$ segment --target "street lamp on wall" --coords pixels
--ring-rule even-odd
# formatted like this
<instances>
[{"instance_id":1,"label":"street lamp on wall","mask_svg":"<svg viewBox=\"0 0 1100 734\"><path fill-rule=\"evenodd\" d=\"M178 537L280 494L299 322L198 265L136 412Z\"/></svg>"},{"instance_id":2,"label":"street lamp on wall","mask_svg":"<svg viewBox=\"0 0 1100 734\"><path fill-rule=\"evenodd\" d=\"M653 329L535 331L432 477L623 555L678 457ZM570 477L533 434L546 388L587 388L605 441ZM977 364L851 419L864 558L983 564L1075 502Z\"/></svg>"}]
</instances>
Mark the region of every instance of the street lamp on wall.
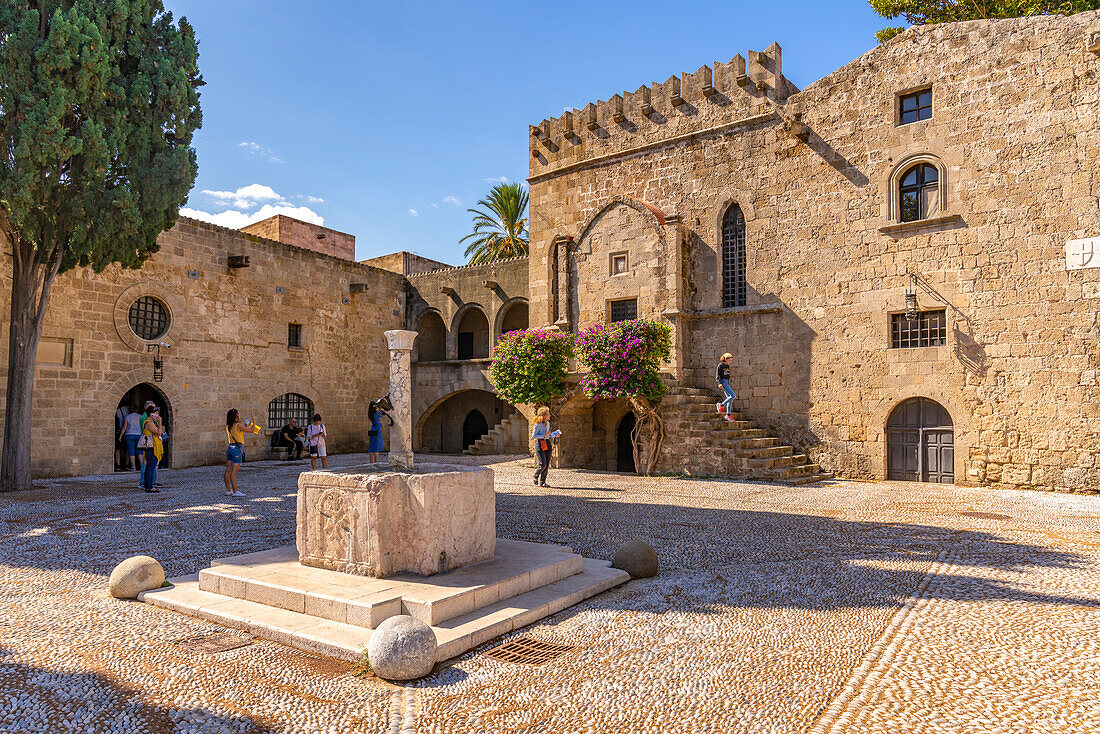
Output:
<instances>
[{"instance_id":1,"label":"street lamp on wall","mask_svg":"<svg viewBox=\"0 0 1100 734\"><path fill-rule=\"evenodd\" d=\"M159 343L147 345L147 352L156 352L153 361L153 380L156 384L162 382L164 378L164 362L161 356L161 348L169 349L171 345L165 342L159 342Z\"/></svg>"},{"instance_id":2,"label":"street lamp on wall","mask_svg":"<svg viewBox=\"0 0 1100 734\"><path fill-rule=\"evenodd\" d=\"M918 308L918 304L916 292L916 276L910 273L910 282L905 295L905 317L908 321L912 321L917 318Z\"/></svg>"}]
</instances>

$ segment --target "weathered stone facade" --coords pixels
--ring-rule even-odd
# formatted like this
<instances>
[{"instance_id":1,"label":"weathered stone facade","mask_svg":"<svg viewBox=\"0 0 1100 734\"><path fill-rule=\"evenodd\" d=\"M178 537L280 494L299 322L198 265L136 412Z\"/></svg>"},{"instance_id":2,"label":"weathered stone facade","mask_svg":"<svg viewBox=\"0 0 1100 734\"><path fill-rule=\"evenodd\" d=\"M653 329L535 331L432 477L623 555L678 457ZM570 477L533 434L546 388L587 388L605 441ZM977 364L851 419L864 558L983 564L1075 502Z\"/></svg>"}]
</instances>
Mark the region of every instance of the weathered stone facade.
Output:
<instances>
[{"instance_id":1,"label":"weathered stone facade","mask_svg":"<svg viewBox=\"0 0 1100 734\"><path fill-rule=\"evenodd\" d=\"M35 476L98 473L113 469L114 413L122 397L135 386L146 382L162 394L169 411L171 466L218 463L225 460L225 412L234 406L270 430L245 440L249 459L265 458L270 432L282 426L267 426L270 401L292 392L308 398L327 424L331 451L365 450L367 401L386 393L388 353L382 331L402 328L405 318L404 279L396 274L185 218L158 238L160 249L139 271L112 266L99 275L83 268L63 274L53 288L35 378L32 466ZM167 308L168 330L152 342L139 339L129 325L128 310L142 296L152 296ZM0 379L6 379L9 302L5 299L0 311ZM164 381L153 381L153 356L146 347L163 341L172 347L162 350ZM288 347L289 323L301 324L301 348ZM249 267L229 268L229 256L248 256ZM0 258L0 269L10 272L10 253Z\"/></svg>"},{"instance_id":2,"label":"weathered stone facade","mask_svg":"<svg viewBox=\"0 0 1100 734\"><path fill-rule=\"evenodd\" d=\"M306 397L325 418L334 451L363 448L366 402L386 392L385 329L419 331L412 354L414 450L460 451L483 422L487 431L516 413L495 395L487 377L490 356L502 331L550 324L573 333L593 323L636 316L664 320L673 325L672 394L660 408L672 427L661 472L736 473L793 480L818 477L816 464L845 478L885 478L913 456L919 477L973 484L1078 491L1100 490L1100 316L1100 13L915 27L801 91L784 78L779 46L586 106L530 128L531 257L454 269L404 251L358 263L185 219L160 238L162 249L141 271L69 272L55 287L37 367L33 460L36 474L82 474L110 468L114 408L130 387L151 381L153 356L127 323L127 310L140 296L155 296L170 314L163 382L153 385L170 404L174 465L218 462L225 453L221 417L229 406L262 420L270 401L289 392ZM555 415L564 430L558 464L622 470L631 421L625 401L590 401L574 385ZM707 406L717 357L731 351L737 416L718 441ZM931 97L916 119L903 119L903 106ZM249 267L230 268L230 256L248 256ZM316 245L317 228L292 229ZM924 175L915 195L909 178Z\"/></svg>"},{"instance_id":3,"label":"weathered stone facade","mask_svg":"<svg viewBox=\"0 0 1100 734\"><path fill-rule=\"evenodd\" d=\"M955 482L1080 491L1100 488L1100 269L1066 270L1066 241L1100 235L1097 193L1100 174L1100 56L1087 43L1100 28L1100 14L1088 14L915 27L800 92L783 78L779 47L666 81L531 127L531 323L577 330L605 318L612 300L637 297L638 315L663 317L675 326L676 357L669 371L682 384L711 388L717 356L731 351L740 410L843 477L884 478L887 470L887 421L893 409L908 398L925 397L946 408L953 422ZM733 203L744 212L746 305L723 309L722 219ZM905 311L907 292L916 295L918 309L946 311L946 345L891 349L891 315ZM935 167L940 182L930 194L938 206L917 222L901 222L898 179L921 161ZM899 96L930 87L933 93L932 118L900 125ZM591 283L615 252L626 252L630 272ZM706 451L703 439L671 450Z\"/></svg>"},{"instance_id":4,"label":"weathered stone facade","mask_svg":"<svg viewBox=\"0 0 1100 734\"><path fill-rule=\"evenodd\" d=\"M497 397L488 377L490 357L500 333L528 327L527 258L516 258L492 263L434 270L408 276L407 327L418 332L413 365L414 391L414 446L418 451L453 453L461 451L472 443L470 429L481 424L476 412L485 420L486 431L492 429L515 412L515 408Z\"/></svg>"}]
</instances>

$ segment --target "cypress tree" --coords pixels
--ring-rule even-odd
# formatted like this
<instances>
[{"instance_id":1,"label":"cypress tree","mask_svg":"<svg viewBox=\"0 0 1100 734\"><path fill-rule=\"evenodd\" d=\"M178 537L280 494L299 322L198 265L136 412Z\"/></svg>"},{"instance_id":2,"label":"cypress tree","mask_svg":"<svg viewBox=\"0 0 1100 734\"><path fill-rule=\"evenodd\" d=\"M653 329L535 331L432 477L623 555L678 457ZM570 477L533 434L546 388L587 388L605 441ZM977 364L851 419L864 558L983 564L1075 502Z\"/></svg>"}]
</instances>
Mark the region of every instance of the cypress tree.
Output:
<instances>
[{"instance_id":1,"label":"cypress tree","mask_svg":"<svg viewBox=\"0 0 1100 734\"><path fill-rule=\"evenodd\" d=\"M201 124L198 89L203 83L197 67L197 41L185 18L176 23L160 0L0 0L0 141L5 151L0 163L0 233L12 256L11 313L5 419L0 486L5 491L30 487L30 434L35 358L51 288L60 272L87 266L98 272L113 263L136 269L157 249L156 236L173 225L198 172L195 152L190 146L194 132Z\"/></svg>"}]
</instances>

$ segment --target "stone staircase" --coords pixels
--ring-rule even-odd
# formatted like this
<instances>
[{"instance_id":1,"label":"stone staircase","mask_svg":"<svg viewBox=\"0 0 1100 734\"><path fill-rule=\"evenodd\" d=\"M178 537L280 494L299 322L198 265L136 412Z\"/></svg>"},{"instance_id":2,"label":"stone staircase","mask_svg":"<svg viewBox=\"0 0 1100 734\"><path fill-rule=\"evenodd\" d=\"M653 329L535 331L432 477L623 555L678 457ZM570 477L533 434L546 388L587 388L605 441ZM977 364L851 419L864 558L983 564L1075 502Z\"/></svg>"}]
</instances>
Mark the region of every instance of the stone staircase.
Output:
<instances>
[{"instance_id":1,"label":"stone staircase","mask_svg":"<svg viewBox=\"0 0 1100 734\"><path fill-rule=\"evenodd\" d=\"M662 398L658 410L664 422L665 442L658 471L665 473L723 476L798 485L831 479L832 475L789 446L737 412L731 414L732 422L717 414L715 393L706 389L676 386Z\"/></svg>"},{"instance_id":2,"label":"stone staircase","mask_svg":"<svg viewBox=\"0 0 1100 734\"><path fill-rule=\"evenodd\" d=\"M517 413L505 419L468 447L463 453L467 455L481 456L506 454L511 455L531 453L529 436L530 426L528 421L521 413Z\"/></svg>"}]
</instances>

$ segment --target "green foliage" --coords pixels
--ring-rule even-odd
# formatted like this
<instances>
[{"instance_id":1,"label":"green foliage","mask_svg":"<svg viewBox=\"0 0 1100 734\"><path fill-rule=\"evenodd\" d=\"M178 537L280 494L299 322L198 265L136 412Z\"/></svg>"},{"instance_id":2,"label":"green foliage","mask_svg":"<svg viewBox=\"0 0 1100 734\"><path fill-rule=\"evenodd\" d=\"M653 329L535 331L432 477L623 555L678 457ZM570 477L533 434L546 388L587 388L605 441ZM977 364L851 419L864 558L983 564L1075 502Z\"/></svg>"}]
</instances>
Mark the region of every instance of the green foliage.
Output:
<instances>
[{"instance_id":1,"label":"green foliage","mask_svg":"<svg viewBox=\"0 0 1100 734\"><path fill-rule=\"evenodd\" d=\"M158 0L0 0L0 138L7 154L0 161L0 227L40 263L61 272L77 266L91 266L98 271L114 262L137 268L156 250L156 236L173 225L194 181L197 169L195 153L190 147L193 133L201 124L198 89L203 84L197 68L197 46L192 27L182 18L177 26Z\"/></svg>"},{"instance_id":2,"label":"green foliage","mask_svg":"<svg viewBox=\"0 0 1100 734\"><path fill-rule=\"evenodd\" d=\"M553 330L530 329L505 333L498 340L493 360L490 366L490 380L501 397L512 404L546 404L563 392L569 363L573 353L573 342L569 335Z\"/></svg>"},{"instance_id":3,"label":"green foliage","mask_svg":"<svg viewBox=\"0 0 1100 734\"><path fill-rule=\"evenodd\" d=\"M1048 14L1061 14L1068 15L1088 10L1100 9L1100 0L868 0L875 12L889 19L904 17L907 22L913 25L942 23L989 18L1006 18ZM888 40L905 29L896 27L886 27L875 35L880 42Z\"/></svg>"},{"instance_id":4,"label":"green foliage","mask_svg":"<svg viewBox=\"0 0 1100 734\"><path fill-rule=\"evenodd\" d=\"M611 399L621 397L640 397L655 401L667 390L659 376L660 365L671 358L671 329L669 325L644 319L613 322L607 325L596 324L583 331L577 338L576 345L579 358L589 372L582 380L582 387L589 396L598 399Z\"/></svg>"},{"instance_id":5,"label":"green foliage","mask_svg":"<svg viewBox=\"0 0 1100 734\"><path fill-rule=\"evenodd\" d=\"M484 209L468 209L474 216L472 233L462 238L460 242L470 241L465 251L471 264L480 263L527 255L529 247L526 212L528 204L528 193L521 183L502 183L493 187L486 199L479 200L478 205Z\"/></svg>"}]
</instances>

